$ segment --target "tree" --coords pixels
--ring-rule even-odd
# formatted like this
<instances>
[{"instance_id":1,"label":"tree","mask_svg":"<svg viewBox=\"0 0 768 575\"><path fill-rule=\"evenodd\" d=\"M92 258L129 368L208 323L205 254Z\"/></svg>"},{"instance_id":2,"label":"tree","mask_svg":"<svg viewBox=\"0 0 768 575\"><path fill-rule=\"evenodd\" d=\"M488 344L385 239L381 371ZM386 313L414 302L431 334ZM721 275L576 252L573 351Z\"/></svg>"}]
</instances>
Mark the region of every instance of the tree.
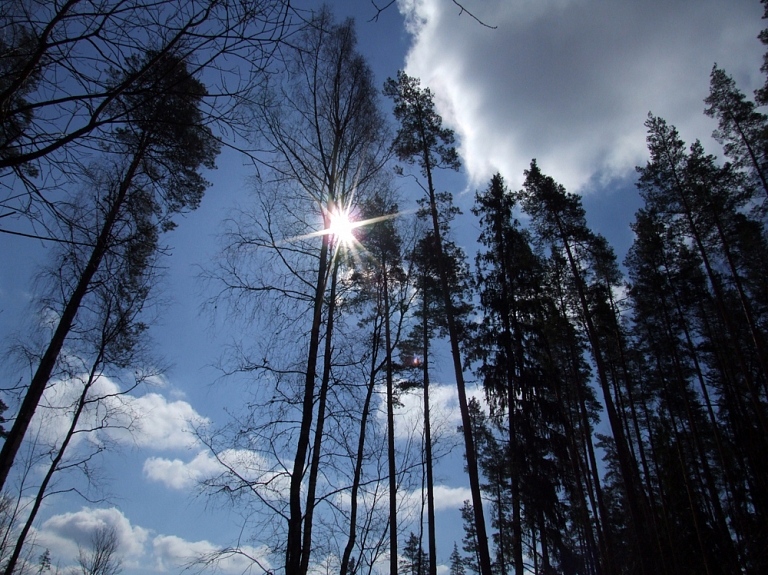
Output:
<instances>
[{"instance_id":1,"label":"tree","mask_svg":"<svg viewBox=\"0 0 768 575\"><path fill-rule=\"evenodd\" d=\"M230 66L235 59L239 61L237 82L226 81L216 93L216 109L208 110L212 117L234 119L231 96L242 97L252 91L287 23L287 4L279 0L261 0L251 3L165 0L161 2L139 1L127 5L117 0L109 0L94 6L82 0L47 2L43 0L10 0L5 3L0 22L4 31L0 61L0 174L11 172L34 193L38 184L23 176L39 173L57 180L75 166L83 149L89 149L116 125L125 122L126 108L113 105L153 75L160 60L174 55L190 63L192 75L197 75L203 67L216 68L227 81L232 78ZM7 211L24 211L40 200L54 200L30 195L13 204L13 193L0 202ZM140 67L127 67L127 63L145 53L148 47L153 51L154 57L143 59Z\"/></svg>"},{"instance_id":2,"label":"tree","mask_svg":"<svg viewBox=\"0 0 768 575\"><path fill-rule=\"evenodd\" d=\"M706 105L705 114L718 120L718 129L713 132L713 137L722 145L725 155L732 160L735 168L746 171L750 175L750 179L768 195L768 140L765 135L768 128L768 117L756 111L756 105L745 97L738 89L733 79L715 65L712 70L710 78L710 94L705 100Z\"/></svg>"},{"instance_id":3,"label":"tree","mask_svg":"<svg viewBox=\"0 0 768 575\"><path fill-rule=\"evenodd\" d=\"M92 534L90 543L91 549L87 551L81 547L77 559L82 575L119 575L122 571L122 559L117 556L119 548L119 541L117 532L112 525L100 525Z\"/></svg>"},{"instance_id":4,"label":"tree","mask_svg":"<svg viewBox=\"0 0 768 575\"><path fill-rule=\"evenodd\" d=\"M711 398L714 391L707 379L717 379L713 370L708 374L707 360L700 350L696 302L707 301L706 281L700 270L700 262L684 244L678 244L671 230L666 229L657 214L640 209L633 227L637 235L626 261L632 283L630 291L636 345L649 360L637 377L644 400L639 404L644 421L651 469L645 471L652 500L657 507L654 516L668 564L700 565L701 570L711 569L715 562L727 572L733 572L739 560L730 530L726 526L725 509L731 508L731 526L739 534L744 522L727 498L721 503L724 494L718 486L726 485L725 493L738 491L731 468L734 464L724 450L724 439ZM661 458L667 458L668 464L659 464ZM707 540L707 548L702 548L702 540Z\"/></svg>"},{"instance_id":5,"label":"tree","mask_svg":"<svg viewBox=\"0 0 768 575\"><path fill-rule=\"evenodd\" d=\"M480 572L480 562L477 536L477 532L475 524L475 517L472 505L469 500L465 500L460 510L463 524L464 535L462 539L462 550L468 554L464 559L464 567L471 572L476 574Z\"/></svg>"},{"instance_id":6,"label":"tree","mask_svg":"<svg viewBox=\"0 0 768 575\"><path fill-rule=\"evenodd\" d=\"M516 311L520 301L528 295L517 291L517 280L527 281L521 266L535 265L525 235L516 229L512 211L516 202L505 186L502 177L498 173L492 179L488 190L482 194L477 192L473 213L480 218L482 229L480 241L488 250L476 256L476 283L480 296L484 317L474 354L483 360L478 370L487 391L502 406L506 405L508 414L508 429L513 516L512 523L514 547L513 559L517 575L523 575L523 561L520 489L521 460L519 456L522 447L515 415L518 394L522 393L522 342L525 337L519 328L521 319ZM520 292L532 287L521 285Z\"/></svg>"},{"instance_id":7,"label":"tree","mask_svg":"<svg viewBox=\"0 0 768 575\"><path fill-rule=\"evenodd\" d=\"M291 63L294 75L302 84L293 84L291 105L297 107L287 112L301 117L307 109L314 111L307 124L297 123L298 133L287 132L279 119L280 115L272 112L272 102L264 101L261 108L262 118L266 121L261 135L281 157L279 163L272 166L278 176L301 183L321 208L324 228L329 228L331 213L349 211L353 198L353 186L365 185L380 167L383 148L381 144L382 120L376 105L370 70L361 56L355 52L356 40L351 20L340 26L332 25L328 12L321 12L304 35L304 47L314 58L306 60L303 50L297 50ZM300 504L301 485L314 409L313 403L321 311L327 280L328 234L323 239L316 285L312 328L309 347L301 425L291 478L290 513L286 546L286 573L291 575L307 573L311 548L311 514L303 527L305 534L300 543L303 517ZM309 145L300 147L291 142L304 140ZM308 509L315 504L308 499L306 504Z\"/></svg>"},{"instance_id":8,"label":"tree","mask_svg":"<svg viewBox=\"0 0 768 575\"><path fill-rule=\"evenodd\" d=\"M649 532L646 526L646 514L643 508L644 495L638 488L638 472L632 455L622 419L613 396L606 358L604 340L597 328L594 312L589 300L587 277L594 274L596 286L606 298L615 278L613 273L603 276L601 269L607 269L594 257L603 241L589 230L586 224L585 213L577 196L567 193L563 187L541 172L534 159L529 170L525 171L526 179L520 197L524 211L530 215L537 236L544 242L552 244L552 251L562 253L565 257L575 291L574 297L588 339L616 448L616 453L631 519L634 536L637 542L637 553L644 573L650 573L655 559Z\"/></svg>"},{"instance_id":9,"label":"tree","mask_svg":"<svg viewBox=\"0 0 768 575\"><path fill-rule=\"evenodd\" d=\"M347 563L357 540L357 511L365 451L373 449L366 443L368 435L366 427L376 386L384 373L385 390L386 428L388 523L387 529L390 548L390 561L397 558L398 510L397 493L401 475L398 471L395 444L394 411L398 403L398 396L395 384L393 351L398 346L412 296L408 272L403 268L402 239L397 219L398 207L387 187L383 185L371 197L363 199L356 217L364 224L357 228L355 243L363 247L359 251L355 245L350 256L352 272L349 282L352 292L352 304L347 310L360 315L360 325L370 329L367 353L370 357L367 388L360 425L354 474L351 489L351 504L349 536L342 555L341 575L348 573Z\"/></svg>"},{"instance_id":10,"label":"tree","mask_svg":"<svg viewBox=\"0 0 768 575\"><path fill-rule=\"evenodd\" d=\"M272 76L250 109L257 145L262 150L265 170L257 185L256 208L235 221L219 269L212 278L223 283L223 293L233 305L256 309L262 305L274 306L268 319L255 314L249 318L254 323L278 317L283 336L292 343L277 351L272 348L278 338L263 343L265 348L236 358L242 369L259 376L266 373L276 383L275 394L284 397L284 403L268 399L262 407L280 412L267 427L258 427L268 444L277 447L278 442L293 453L291 465L279 473L289 481L286 509L269 500L268 507L285 518L286 533L279 544L284 554L287 575L306 574L316 542L312 535L317 504L328 499L305 488L303 481L318 477L325 438L326 410L320 398L330 396L328 386L337 381L332 363L337 302L333 290L346 247L331 233L331 221L339 215L348 216L377 184L376 178L387 157L383 121L368 65L357 51L353 21L335 23L328 9L316 13L284 54L286 74ZM257 245L264 249L255 254L251 248ZM272 453L278 462L285 455ZM297 421L295 428L286 421ZM260 258L269 259L267 267Z\"/></svg>"},{"instance_id":11,"label":"tree","mask_svg":"<svg viewBox=\"0 0 768 575\"><path fill-rule=\"evenodd\" d=\"M50 494L67 490L60 485L54 489L58 476L81 470L91 488L95 457L113 444L109 437L109 429L116 427L131 430L134 418L123 409L121 398L158 371L144 366L152 361L145 341L146 335L145 310L154 276L153 266L135 266L136 262L126 257L115 258L111 255L105 258L104 266L109 269L103 281L96 282L88 296L86 306L78 315L78 323L71 328L67 342L66 359L58 361L50 396L45 399L46 415L39 414L35 432L42 462L37 464L41 469L48 465L26 511L26 517L16 537L15 545L4 567L5 573L11 575L16 570L30 532L43 503ZM41 299L42 314L54 313L61 304L56 295L67 292L61 284L66 267L59 262L65 257L54 258L54 268L49 272L51 296ZM133 382L121 390L109 384L101 385L108 376L117 382L122 379L119 374L128 366L132 366ZM64 432L44 441L47 428L58 423L64 427ZM82 441L76 446L76 439L87 435L91 441ZM32 348L25 352L30 357L36 357Z\"/></svg>"},{"instance_id":12,"label":"tree","mask_svg":"<svg viewBox=\"0 0 768 575\"><path fill-rule=\"evenodd\" d=\"M410 164L417 164L427 182L425 189L429 205L445 311L462 420L466 454L480 554L481 574L491 575L491 563L483 513L476 454L472 436L460 348L459 329L456 320L447 271L444 264L442 233L440 227L437 199L433 179L434 170L442 168L457 170L460 166L456 150L453 146L454 136L452 131L442 127L442 119L435 111L432 94L429 89L421 89L418 80L400 71L396 80L389 78L385 84L384 93L393 99L395 104L394 114L400 125L393 146L399 159Z\"/></svg>"},{"instance_id":13,"label":"tree","mask_svg":"<svg viewBox=\"0 0 768 575\"><path fill-rule=\"evenodd\" d=\"M431 341L436 334L445 335L447 326L438 267L435 258L435 235L429 229L420 238L409 255L412 266L413 285L415 289L414 297L421 300L413 314L419 323L415 324L407 340L403 342L401 356L406 357L401 369L406 373L421 375L421 381L408 381L407 386L421 387L423 395L424 445L424 464L426 475L428 536L429 556L429 574L435 575L437 567L436 548L432 427L430 411L430 367ZM464 252L447 238L451 221L461 211L453 206L451 193L437 194L443 238L443 267L447 272L449 279L450 298L454 303L455 317L463 324L471 311L470 277ZM425 201L419 201L422 206L416 214L420 220L429 219L430 213Z\"/></svg>"},{"instance_id":14,"label":"tree","mask_svg":"<svg viewBox=\"0 0 768 575\"><path fill-rule=\"evenodd\" d=\"M0 172L6 192L0 200L2 221L23 220L22 231L0 230L83 248L69 264L81 281L68 277L69 302L60 309L60 324L40 362L0 456L0 482L3 486L27 427L62 348L92 285L105 266L104 259L114 252L132 259L137 269L147 265L157 248L157 233L172 228L172 213L197 208L204 186L198 168L211 168L220 147L207 124L225 121L232 130L238 129L233 103L251 91L271 55L271 48L288 17L281 0L268 0L254 4L200 1L196 2L102 2L97 6L78 0L55 2L12 0L4 4L0 22L3 30L0 90ZM211 97L196 78L204 69L217 68L221 79L233 77L222 65L225 59L242 59L236 89L216 89ZM81 192L88 185L101 191L94 194ZM174 151L186 138L187 150ZM80 228L89 221L95 228Z\"/></svg>"},{"instance_id":15,"label":"tree","mask_svg":"<svg viewBox=\"0 0 768 575\"><path fill-rule=\"evenodd\" d=\"M115 256L126 261L128 282L121 289L144 288L141 280L156 256L159 233L173 228L172 215L198 206L207 183L198 171L203 167L212 168L220 145L205 125L199 106L206 88L191 75L184 60L174 56L165 56L158 61L155 53L149 52L144 58L132 57L126 66L128 70L145 68L145 59L155 62L153 73L114 104L123 108L126 124L114 128L114 141L108 149L110 156L105 164L94 166L90 173L96 194L92 204L77 207L64 230L73 241L67 244L70 248L62 263L62 271L71 274L63 278L66 297L62 302L56 327L39 361L16 418L0 453L0 485L4 484L26 432L68 336L76 322L80 308L97 285L111 279L109 261ZM92 227L81 228L82 217L92 218Z\"/></svg>"},{"instance_id":16,"label":"tree","mask_svg":"<svg viewBox=\"0 0 768 575\"><path fill-rule=\"evenodd\" d=\"M364 299L373 297L375 308L374 324L379 317L383 331L383 355L381 368L385 374L385 393L388 475L389 521L389 540L390 568L394 574L398 567L398 504L397 497L399 478L396 459L394 410L398 403L395 379L395 363L393 354L401 339L403 324L411 299L408 293L410 287L409 274L403 267L402 242L394 217L397 212L397 206L383 194L378 192L364 203L361 210L362 220L372 222L361 230L361 245L365 245L365 250L356 268L354 279L361 287L360 294ZM376 347L373 354L378 355L382 342L380 337L373 343Z\"/></svg>"},{"instance_id":17,"label":"tree","mask_svg":"<svg viewBox=\"0 0 768 575\"><path fill-rule=\"evenodd\" d=\"M666 461L654 471L661 478L657 490L665 507L663 516L670 532L668 545L679 556L684 549L692 565L703 559L706 569L722 564L734 572L751 564L755 569L763 561L750 534L765 530L765 476L759 454L765 450L766 406L764 296L763 285L752 280L765 266L761 246L765 241L763 226L745 213L751 197L751 187L729 162L721 166L696 142L687 149L675 130L661 118L648 117L650 162L640 169L639 187L647 205L636 220L637 240L627 261L632 273L637 337L655 363L649 388L662 409L650 420L648 433L651 450ZM686 505L678 509L676 493L685 497Z\"/></svg>"},{"instance_id":18,"label":"tree","mask_svg":"<svg viewBox=\"0 0 768 575\"><path fill-rule=\"evenodd\" d=\"M651 159L645 167L638 169L641 174L639 187L648 206L664 216L667 222L692 241L703 264L717 310L717 314L733 344L733 354L751 403L752 417L763 435L768 428L768 423L759 388L768 382L768 352L765 345L765 336L755 315L739 260L746 262L748 258L739 255L737 229L745 220L740 210L748 200L748 195L738 175L734 173L730 164L718 168L713 157L705 154L701 144L695 141L688 153L674 126L669 127L663 119L650 116L646 124L649 130L648 142ZM739 310L735 310L727 302L734 291ZM750 366L753 360L761 368L756 374ZM726 276L735 289L732 291L724 281ZM718 268L719 261L723 264L725 275ZM742 337L746 340L740 345L736 344Z\"/></svg>"},{"instance_id":19,"label":"tree","mask_svg":"<svg viewBox=\"0 0 768 575\"><path fill-rule=\"evenodd\" d=\"M46 572L51 571L52 566L51 561L51 556L50 549L46 548L44 552L39 556L39 569L38 573L39 575Z\"/></svg>"},{"instance_id":20,"label":"tree","mask_svg":"<svg viewBox=\"0 0 768 575\"><path fill-rule=\"evenodd\" d=\"M454 541L454 547L449 559L450 563L449 568L449 575L466 575L463 558L459 552L457 544Z\"/></svg>"},{"instance_id":21,"label":"tree","mask_svg":"<svg viewBox=\"0 0 768 575\"><path fill-rule=\"evenodd\" d=\"M764 86L755 91L755 99L758 104L765 105L768 101L768 51L763 57L763 62L760 70L767 76ZM768 46L768 29L763 29L758 36L758 38L762 44ZM768 2L765 0L760 0L764 7L763 19L768 18Z\"/></svg>"},{"instance_id":22,"label":"tree","mask_svg":"<svg viewBox=\"0 0 768 575\"><path fill-rule=\"evenodd\" d=\"M482 26L493 29L497 27L489 25L481 20L466 8L465 5L457 0L452 0L454 5L459 8L459 15L466 14L472 19ZM381 14L383 12L395 4L396 0L389 0L385 2L377 2L377 0L370 0L377 13L370 19L376 21Z\"/></svg>"},{"instance_id":23,"label":"tree","mask_svg":"<svg viewBox=\"0 0 768 575\"><path fill-rule=\"evenodd\" d=\"M403 549L403 557L400 561L400 566L403 572L409 575L425 575L429 561L428 555L421 546L419 537L411 531Z\"/></svg>"}]
</instances>

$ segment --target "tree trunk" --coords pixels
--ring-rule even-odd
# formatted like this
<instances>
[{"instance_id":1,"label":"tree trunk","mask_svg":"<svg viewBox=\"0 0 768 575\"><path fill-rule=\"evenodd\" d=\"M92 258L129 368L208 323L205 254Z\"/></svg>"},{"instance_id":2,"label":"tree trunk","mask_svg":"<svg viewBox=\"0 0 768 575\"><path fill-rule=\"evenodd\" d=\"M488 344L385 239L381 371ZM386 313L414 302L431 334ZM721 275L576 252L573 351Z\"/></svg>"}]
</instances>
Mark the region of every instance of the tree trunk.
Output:
<instances>
[{"instance_id":1,"label":"tree trunk","mask_svg":"<svg viewBox=\"0 0 768 575\"><path fill-rule=\"evenodd\" d=\"M429 372L429 340L428 317L428 306L426 289L424 290L422 311L423 315L423 379L424 413L425 449L427 484L427 509L428 531L429 563L429 575L437 575L437 562L434 489L430 411L429 387L430 383Z\"/></svg>"},{"instance_id":2,"label":"tree trunk","mask_svg":"<svg viewBox=\"0 0 768 575\"><path fill-rule=\"evenodd\" d=\"M289 495L289 512L285 567L286 575L301 575L302 555L302 528L301 489L310 438L314 407L314 395L320 331L322 320L322 309L327 282L327 266L329 235L323 234L314 299L313 316L308 353L302 408L302 417L293 468L291 475ZM328 230L329 222L324 215L324 228Z\"/></svg>"},{"instance_id":3,"label":"tree trunk","mask_svg":"<svg viewBox=\"0 0 768 575\"><path fill-rule=\"evenodd\" d=\"M333 348L332 344L336 297L337 279L339 260L334 257L333 268L331 274L331 282L325 338L324 362L318 401L318 413L307 487L306 508L304 522L303 543L301 563L301 575L306 575L309 568L309 563L312 547L312 532L317 480L320 464L320 457L324 428L327 396L330 380L331 363Z\"/></svg>"},{"instance_id":4,"label":"tree trunk","mask_svg":"<svg viewBox=\"0 0 768 575\"><path fill-rule=\"evenodd\" d=\"M347 575L350 560L356 541L358 504L357 500L361 479L365 448L367 422L369 417L371 403L375 386L377 370L376 366L381 326L377 325L375 317L372 341L371 370L361 417L355 467L351 491L349 531L348 539L342 557L340 569L340 575ZM380 309L380 301L376 304Z\"/></svg>"},{"instance_id":5,"label":"tree trunk","mask_svg":"<svg viewBox=\"0 0 768 575\"><path fill-rule=\"evenodd\" d=\"M110 237L119 214L127 197L128 191L142 161L147 140L143 135L139 146L122 180L105 219L87 264L83 271L73 292L69 298L58 322L54 333L31 381L13 425L0 452L0 491L2 490L30 423L50 378L64 344L83 300L91 287L91 283L110 245Z\"/></svg>"},{"instance_id":6,"label":"tree trunk","mask_svg":"<svg viewBox=\"0 0 768 575\"><path fill-rule=\"evenodd\" d=\"M448 280L443 259L443 250L436 202L429 157L426 151L430 148L423 141L424 160L428 182L428 190L431 214L436 247L436 255L442 290L457 388L459 404L461 415L466 458L475 519L481 575L492 575L492 570L481 495L478 467L466 392L458 338L458 332L455 321Z\"/></svg>"},{"instance_id":7,"label":"tree trunk","mask_svg":"<svg viewBox=\"0 0 768 575\"><path fill-rule=\"evenodd\" d=\"M384 308L386 385L387 391L387 433L388 455L389 490L390 560L390 575L398 575L398 556L397 551L398 543L397 520L397 483L395 454L394 407L394 393L391 338L389 288L387 268L387 262L382 260L381 264L383 272L383 294Z\"/></svg>"}]
</instances>

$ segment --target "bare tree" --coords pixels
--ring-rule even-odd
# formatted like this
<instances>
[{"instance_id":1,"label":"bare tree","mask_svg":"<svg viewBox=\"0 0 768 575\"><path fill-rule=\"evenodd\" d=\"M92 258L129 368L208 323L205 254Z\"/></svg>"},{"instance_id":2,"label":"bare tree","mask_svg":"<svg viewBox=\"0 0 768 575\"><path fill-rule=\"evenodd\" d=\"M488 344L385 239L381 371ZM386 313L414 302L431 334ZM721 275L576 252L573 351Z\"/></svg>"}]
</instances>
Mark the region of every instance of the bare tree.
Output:
<instances>
[{"instance_id":1,"label":"bare tree","mask_svg":"<svg viewBox=\"0 0 768 575\"><path fill-rule=\"evenodd\" d=\"M40 0L14 0L4 4L0 24L3 34L0 61L0 218L5 223L20 219L22 229L0 231L47 239L72 247L60 267L74 273L62 283L66 299L58 311L60 319L40 359L0 454L0 490L5 481L66 340L94 283L103 275L106 258L116 250L141 268L158 248L158 233L173 228L171 214L198 207L206 183L197 170L211 167L221 145L209 126L225 124L231 134L241 128L234 104L251 93L285 27L287 14L283 0L123 2L119 0L44 2ZM100 189L96 198L78 193L85 179ZM209 93L198 78L207 73L220 83ZM96 152L102 158L96 163L92 159ZM124 242L131 237L130 251Z\"/></svg>"},{"instance_id":2,"label":"bare tree","mask_svg":"<svg viewBox=\"0 0 768 575\"><path fill-rule=\"evenodd\" d=\"M465 6L466 2L460 2L457 0L451 0L454 5L459 9L459 15L466 14L472 19L482 26L492 29L496 29L498 26L493 26L486 23L479 18ZM396 0L370 0L372 6L376 13L371 18L372 21L376 21L382 13L391 7L396 3Z\"/></svg>"},{"instance_id":3,"label":"bare tree","mask_svg":"<svg viewBox=\"0 0 768 575\"><path fill-rule=\"evenodd\" d=\"M119 575L122 571L122 560L117 554L119 547L119 538L114 526L104 524L98 527L92 534L90 544L90 550L86 550L80 547L77 561L82 575Z\"/></svg>"},{"instance_id":4,"label":"bare tree","mask_svg":"<svg viewBox=\"0 0 768 575\"><path fill-rule=\"evenodd\" d=\"M269 430L258 430L265 442L268 436L276 461L286 454L273 451L279 445L293 452L292 463L282 470L289 483L287 508L277 506L288 524L284 544L286 574L305 575L315 543L312 535L317 502L329 500L315 492L322 453L329 387L337 378L332 371L337 296L334 292L342 246L329 230L334 216L353 209L359 197L364 197L387 159L387 140L370 69L355 47L356 39L352 22L335 24L326 9L315 16L290 49L285 49L286 74L275 78L252 109L258 140L265 154L264 172L258 187L258 208L235 224L218 275L230 302L248 307L269 305L270 313L281 325L279 349L260 350L257 361L245 361L251 372L276 381L275 393L268 406L277 410ZM239 225L244 220L251 220L248 226ZM275 345L275 338L265 346ZM294 340L286 347L287 338Z\"/></svg>"},{"instance_id":5,"label":"bare tree","mask_svg":"<svg viewBox=\"0 0 768 575\"><path fill-rule=\"evenodd\" d=\"M27 517L16 536L16 542L3 569L7 575L14 573L25 548L30 531L44 500L51 495L73 491L85 497L81 490L71 485L60 485L60 476L82 471L90 489L95 487L94 461L99 454L113 446L110 435L116 428L131 431L136 416L123 404L124 397L155 372L139 366L155 362L150 358L144 335L146 325L142 320L153 275L151 266L138 275L125 258L108 259L111 269L106 281L98 283L90 297L86 313L81 313L78 323L70 333L66 361L57 362L58 389L66 390L59 401L48 398L43 400L36 433L39 453L35 460L47 468L25 512ZM127 365L132 366L133 382L122 388L98 385L107 377L106 368L117 374ZM94 441L74 441L80 437L86 437ZM59 282L53 281L52 288L60 288ZM52 428L64 427L61 434ZM41 436L51 436L49 444ZM62 270L58 269L51 275L59 275ZM134 289L124 289L131 284Z\"/></svg>"}]
</instances>

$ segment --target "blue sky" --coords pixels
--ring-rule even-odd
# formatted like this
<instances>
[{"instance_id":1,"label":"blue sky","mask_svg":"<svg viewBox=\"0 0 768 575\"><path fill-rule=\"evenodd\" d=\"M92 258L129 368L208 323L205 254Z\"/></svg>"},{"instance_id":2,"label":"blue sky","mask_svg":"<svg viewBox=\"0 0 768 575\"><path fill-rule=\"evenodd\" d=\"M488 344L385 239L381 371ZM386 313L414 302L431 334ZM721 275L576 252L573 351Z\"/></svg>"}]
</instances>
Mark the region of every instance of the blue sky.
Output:
<instances>
[{"instance_id":1,"label":"blue sky","mask_svg":"<svg viewBox=\"0 0 768 575\"><path fill-rule=\"evenodd\" d=\"M465 213L456 221L457 240L471 253L478 230L469 211L474 190L485 186L491 175L499 170L513 188L519 185L531 158L537 158L543 171L583 196L591 225L609 238L622 258L632 239L629 224L640 202L634 187L634 166L646 162L644 120L649 110L676 125L687 142L699 137L711 154L720 151L709 136L715 124L702 114L712 63L725 67L746 93L760 85L761 46L755 37L764 24L758 0L515 0L466 0L465 6L496 30L480 26L449 0L402 0L371 23L375 10L366 0L339 0L329 3L339 18L356 18L360 50L369 59L379 85L402 68L433 90L445 124L455 130L464 167L460 174L440 177L439 185L453 192ZM150 330L153 349L171 365L162 378L135 391L135 409L143 414L145 424L133 434L112 437L118 448L102 460L106 499L92 504L69 494L50 499L38 524L38 542L67 566L94 525L108 522L118 529L126 573L177 572L190 555L233 544L240 535L237 511L199 495L194 481L211 472L212 463L191 432L196 423L226 424L229 410L241 404L248 378L226 378L214 367L227 344L238 337L225 322L200 311L207 292L197 277L217 252L216 236L223 219L236 204L247 204L251 170L241 158L230 152L221 155L200 209L180 219L178 228L166 237L170 250L160 294L169 301L160 308L159 323ZM34 240L2 235L0 254L0 332L5 339L37 320L29 315L33 273L46 258L46 248ZM442 511L438 515L440 561L446 563L454 541L462 537L457 509L467 495L458 449L453 459L440 465ZM443 374L442 405L453 406L450 376ZM245 563L234 561L221 566L225 573L241 573ZM459 420L449 409L447 429ZM19 372L8 365L7 378L16 379ZM418 193L402 183L403 195ZM320 4L306 0L301 5L314 8ZM258 552L258 536L249 544Z\"/></svg>"}]
</instances>

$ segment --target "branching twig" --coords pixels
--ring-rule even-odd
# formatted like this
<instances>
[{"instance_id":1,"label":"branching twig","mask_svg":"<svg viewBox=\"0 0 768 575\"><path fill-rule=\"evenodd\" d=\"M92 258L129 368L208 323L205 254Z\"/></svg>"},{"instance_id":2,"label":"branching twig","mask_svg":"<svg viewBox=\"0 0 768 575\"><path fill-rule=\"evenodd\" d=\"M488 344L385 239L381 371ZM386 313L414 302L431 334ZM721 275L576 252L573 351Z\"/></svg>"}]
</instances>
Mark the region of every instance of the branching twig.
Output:
<instances>
[{"instance_id":1,"label":"branching twig","mask_svg":"<svg viewBox=\"0 0 768 575\"><path fill-rule=\"evenodd\" d=\"M490 29L497 29L497 26L492 26L486 23L481 20L471 12L464 7L461 3L456 0L452 0L455 5L460 8L459 16L460 14L465 13L473 19L478 23L483 26Z\"/></svg>"},{"instance_id":2,"label":"branching twig","mask_svg":"<svg viewBox=\"0 0 768 575\"><path fill-rule=\"evenodd\" d=\"M463 4L456 0L452 0L455 5L460 8L459 16L464 13L473 19L482 26L491 29L496 29L499 27L490 25L484 22L465 7ZM377 22L382 13L396 3L396 0L391 0L381 7L377 4L375 0L371 0L371 3L376 11L375 15L368 20L370 22Z\"/></svg>"}]
</instances>

